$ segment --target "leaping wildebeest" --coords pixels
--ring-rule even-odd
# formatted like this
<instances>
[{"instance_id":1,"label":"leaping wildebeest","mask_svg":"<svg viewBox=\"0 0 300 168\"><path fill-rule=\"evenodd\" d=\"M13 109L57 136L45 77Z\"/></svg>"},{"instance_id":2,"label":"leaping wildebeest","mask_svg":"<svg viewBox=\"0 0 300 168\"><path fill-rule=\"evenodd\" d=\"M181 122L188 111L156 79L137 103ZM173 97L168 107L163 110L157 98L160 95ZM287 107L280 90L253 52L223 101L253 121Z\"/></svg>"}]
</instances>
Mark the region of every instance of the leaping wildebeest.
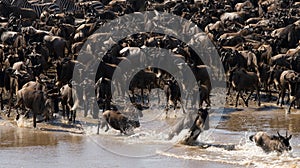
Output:
<instances>
[{"instance_id":1,"label":"leaping wildebeest","mask_svg":"<svg viewBox=\"0 0 300 168\"><path fill-rule=\"evenodd\" d=\"M198 114L186 137L179 143L187 145L193 145L197 139L201 132L202 132L209 129L209 116L208 109L206 108L201 108L198 110Z\"/></svg>"},{"instance_id":2,"label":"leaping wildebeest","mask_svg":"<svg viewBox=\"0 0 300 168\"><path fill-rule=\"evenodd\" d=\"M109 127L107 126L109 125L113 128L117 130L120 130L120 132L125 134L126 135L130 129L140 127L140 123L136 115L134 113L132 117L132 119L127 116L126 116L119 111L115 110L106 110L103 114L103 116L101 124L101 128L104 128L102 127L106 126L106 130L104 131L108 131Z\"/></svg>"}]
</instances>

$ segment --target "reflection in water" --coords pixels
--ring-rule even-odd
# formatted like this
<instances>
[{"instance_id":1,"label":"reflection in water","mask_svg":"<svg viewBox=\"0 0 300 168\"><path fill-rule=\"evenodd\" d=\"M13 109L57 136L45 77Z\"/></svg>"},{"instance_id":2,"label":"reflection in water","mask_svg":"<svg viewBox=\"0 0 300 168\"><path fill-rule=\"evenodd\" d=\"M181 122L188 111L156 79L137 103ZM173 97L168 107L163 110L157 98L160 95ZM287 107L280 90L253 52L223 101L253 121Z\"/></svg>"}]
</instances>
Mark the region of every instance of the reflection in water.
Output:
<instances>
[{"instance_id":1,"label":"reflection in water","mask_svg":"<svg viewBox=\"0 0 300 168\"><path fill-rule=\"evenodd\" d=\"M218 128L221 129L226 129L232 131L266 131L271 129L273 130L284 131L284 133L287 129L289 132L298 133L300 132L300 115L296 113L287 115L283 109L278 109L270 111L256 111L253 109L247 108L242 111L236 112L234 112L225 116L223 121L220 122Z\"/></svg>"},{"instance_id":2,"label":"reflection in water","mask_svg":"<svg viewBox=\"0 0 300 168\"><path fill-rule=\"evenodd\" d=\"M74 143L79 144L81 143L82 137L80 136L72 136L67 134L59 133L46 132L29 128L29 129L22 128L6 127L0 126L0 148L3 147L17 147L38 146L54 146L58 145L59 141L66 141L70 143Z\"/></svg>"}]
</instances>

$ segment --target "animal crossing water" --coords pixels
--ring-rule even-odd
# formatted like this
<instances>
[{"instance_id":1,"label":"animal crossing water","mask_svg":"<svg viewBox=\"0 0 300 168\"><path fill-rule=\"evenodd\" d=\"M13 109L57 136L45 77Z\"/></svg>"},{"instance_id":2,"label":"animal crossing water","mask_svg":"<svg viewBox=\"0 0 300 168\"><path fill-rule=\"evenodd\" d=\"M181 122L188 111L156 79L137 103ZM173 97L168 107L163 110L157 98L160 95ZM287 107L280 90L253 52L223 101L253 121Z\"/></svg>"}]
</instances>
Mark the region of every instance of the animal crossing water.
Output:
<instances>
[{"instance_id":1,"label":"animal crossing water","mask_svg":"<svg viewBox=\"0 0 300 168\"><path fill-rule=\"evenodd\" d=\"M80 124L85 134L79 134L75 131L71 132L60 131L53 128L43 129L38 129L17 127L14 123L14 121L0 120L0 153L1 163L0 167L33 167L37 166L46 167L60 166L61 167L157 167L299 167L300 163L300 123L299 112L295 111L290 115L286 115L283 109L265 105L260 108L225 108L221 118L219 113L211 113L210 121L219 120L218 122L210 122L212 129L201 134L197 141L216 144L230 145L235 145L235 150L227 150L223 148L211 147L205 149L194 146L177 145L178 140L182 139L188 130L183 130L181 133L170 140L167 137L168 131L167 127L171 127L182 115L180 110L177 111L177 118L172 117L173 113L167 120L159 111L159 107L151 108L148 110L144 111L144 116L141 120L142 126L129 135L125 136L116 131L111 129L107 132L103 130L97 135L97 125L92 123L88 119L80 118ZM281 134L285 134L286 129L293 137L290 142L293 150L288 153L279 154L275 152L267 154L249 140L249 136L258 131L264 131L275 134L279 130ZM213 124L217 124L215 129Z\"/></svg>"}]
</instances>

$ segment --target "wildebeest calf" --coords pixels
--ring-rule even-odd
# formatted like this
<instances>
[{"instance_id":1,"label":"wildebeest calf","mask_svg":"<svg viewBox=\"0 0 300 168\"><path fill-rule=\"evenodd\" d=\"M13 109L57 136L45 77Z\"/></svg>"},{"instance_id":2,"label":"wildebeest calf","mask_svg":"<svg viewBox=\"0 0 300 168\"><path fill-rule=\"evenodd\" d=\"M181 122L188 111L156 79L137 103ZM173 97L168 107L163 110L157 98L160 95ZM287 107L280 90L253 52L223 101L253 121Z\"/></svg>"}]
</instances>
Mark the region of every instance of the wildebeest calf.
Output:
<instances>
[{"instance_id":1,"label":"wildebeest calf","mask_svg":"<svg viewBox=\"0 0 300 168\"><path fill-rule=\"evenodd\" d=\"M257 146L261 147L266 153L273 152L271 151L276 151L281 153L284 151L289 151L293 148L290 145L289 141L292 137L292 135L288 136L286 131L286 136L284 137L277 132L278 136L274 135L273 136L269 136L266 132L259 132L249 137L250 140L255 142Z\"/></svg>"}]
</instances>

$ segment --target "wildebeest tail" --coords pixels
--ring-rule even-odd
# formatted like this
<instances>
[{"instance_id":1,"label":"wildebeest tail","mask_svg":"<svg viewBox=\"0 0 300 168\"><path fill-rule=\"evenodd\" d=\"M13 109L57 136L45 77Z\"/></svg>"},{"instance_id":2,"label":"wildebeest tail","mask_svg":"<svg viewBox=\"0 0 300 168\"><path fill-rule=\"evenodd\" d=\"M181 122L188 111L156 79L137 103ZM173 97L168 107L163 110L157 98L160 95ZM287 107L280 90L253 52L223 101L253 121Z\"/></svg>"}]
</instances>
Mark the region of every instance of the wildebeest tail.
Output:
<instances>
[{"instance_id":1,"label":"wildebeest tail","mask_svg":"<svg viewBox=\"0 0 300 168\"><path fill-rule=\"evenodd\" d=\"M72 111L76 110L79 106L79 99L75 90L72 89L72 96L74 103L71 109L71 111Z\"/></svg>"}]
</instances>

